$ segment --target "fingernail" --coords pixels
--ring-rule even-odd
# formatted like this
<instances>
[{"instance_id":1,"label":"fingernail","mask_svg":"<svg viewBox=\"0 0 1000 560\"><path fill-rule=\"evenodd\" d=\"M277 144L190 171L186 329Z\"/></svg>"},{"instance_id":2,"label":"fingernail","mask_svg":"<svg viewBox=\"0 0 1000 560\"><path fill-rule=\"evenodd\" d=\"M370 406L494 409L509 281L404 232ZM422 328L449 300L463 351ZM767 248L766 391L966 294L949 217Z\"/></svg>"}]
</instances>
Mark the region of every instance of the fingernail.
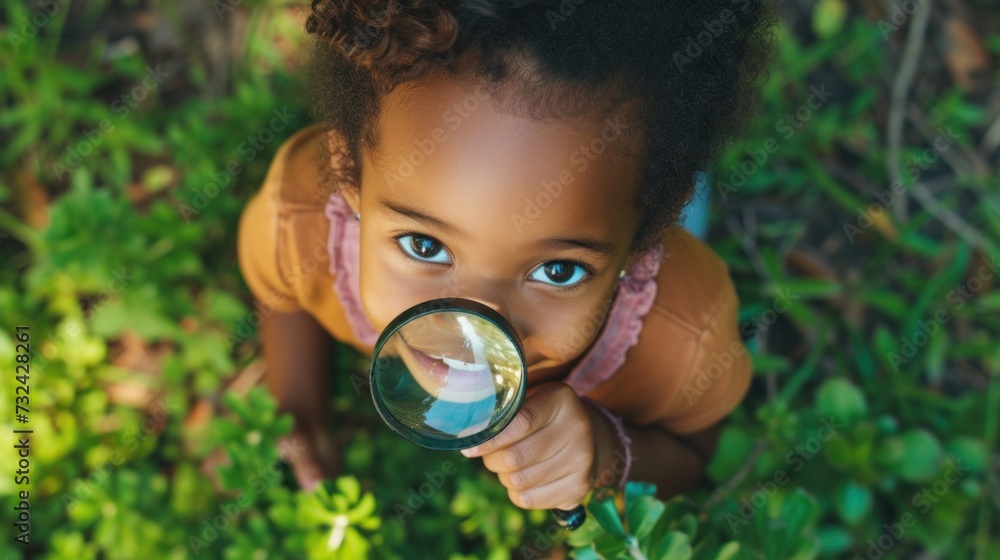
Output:
<instances>
[{"instance_id":1,"label":"fingernail","mask_svg":"<svg viewBox=\"0 0 1000 560\"><path fill-rule=\"evenodd\" d=\"M471 457L475 455L478 451L478 446L477 446L470 448L461 450L462 454L467 457Z\"/></svg>"}]
</instances>

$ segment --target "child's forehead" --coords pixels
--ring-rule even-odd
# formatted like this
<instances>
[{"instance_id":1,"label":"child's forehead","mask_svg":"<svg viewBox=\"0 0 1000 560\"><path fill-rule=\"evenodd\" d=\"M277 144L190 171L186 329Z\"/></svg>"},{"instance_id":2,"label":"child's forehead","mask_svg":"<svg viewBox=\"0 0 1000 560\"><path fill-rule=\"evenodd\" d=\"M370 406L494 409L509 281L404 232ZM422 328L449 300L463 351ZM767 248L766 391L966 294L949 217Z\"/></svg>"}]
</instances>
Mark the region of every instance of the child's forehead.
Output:
<instances>
[{"instance_id":1,"label":"child's forehead","mask_svg":"<svg viewBox=\"0 0 1000 560\"><path fill-rule=\"evenodd\" d=\"M456 77L443 73L435 73L424 78L402 84L382 99L378 121L380 137L429 150L436 144L496 144L506 141L541 141L554 151L564 148L589 148L589 155L601 155L603 159L624 158L638 161L644 138L634 105L624 104L606 115L607 106L596 103L584 112L572 115L546 116L554 109L541 109L527 105L539 101L520 98L516 86L504 88L503 98L496 98L483 83L467 78ZM560 104L556 102L543 102L547 106Z\"/></svg>"},{"instance_id":2,"label":"child's forehead","mask_svg":"<svg viewBox=\"0 0 1000 560\"><path fill-rule=\"evenodd\" d=\"M612 117L594 127L554 120L536 121L495 110L485 99L455 109L455 91L450 100L443 96L414 111L410 102L388 106L380 135L379 152L362 162L362 195L376 198L381 209L385 200L417 210L461 230L471 241L529 249L551 238L579 237L584 231L594 239L627 248L641 213L635 202L642 173L637 158L624 157L612 148L632 131L629 123Z\"/></svg>"},{"instance_id":3,"label":"child's forehead","mask_svg":"<svg viewBox=\"0 0 1000 560\"><path fill-rule=\"evenodd\" d=\"M592 114L577 117L538 119L511 113L498 103L478 84L438 78L418 86L394 90L383 102L379 120L378 148L369 161L373 171L389 184L418 183L424 185L456 182L492 188L525 190L524 195L530 198L545 188L550 194L560 186L574 186L573 199L585 195L601 205L616 199L635 199L645 165L636 149L641 133L623 111L598 119Z\"/></svg>"}]
</instances>

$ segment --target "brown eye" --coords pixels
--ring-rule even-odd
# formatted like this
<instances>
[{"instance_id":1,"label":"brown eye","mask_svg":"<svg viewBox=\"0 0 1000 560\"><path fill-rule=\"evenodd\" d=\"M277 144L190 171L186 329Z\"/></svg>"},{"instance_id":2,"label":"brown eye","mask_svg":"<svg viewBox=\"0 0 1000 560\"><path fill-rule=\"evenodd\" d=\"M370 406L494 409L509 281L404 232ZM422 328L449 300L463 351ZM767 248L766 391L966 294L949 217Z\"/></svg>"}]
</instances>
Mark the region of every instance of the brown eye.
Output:
<instances>
[{"instance_id":1,"label":"brown eye","mask_svg":"<svg viewBox=\"0 0 1000 560\"><path fill-rule=\"evenodd\" d=\"M531 279L552 285L563 287L577 284L587 276L588 271L582 266L575 263L564 261L550 261L537 268L531 275Z\"/></svg>"},{"instance_id":2,"label":"brown eye","mask_svg":"<svg viewBox=\"0 0 1000 560\"><path fill-rule=\"evenodd\" d=\"M439 241L431 237L414 234L406 234L398 238L397 241L402 250L409 256L413 258L424 262L445 263L449 262L448 255Z\"/></svg>"}]
</instances>

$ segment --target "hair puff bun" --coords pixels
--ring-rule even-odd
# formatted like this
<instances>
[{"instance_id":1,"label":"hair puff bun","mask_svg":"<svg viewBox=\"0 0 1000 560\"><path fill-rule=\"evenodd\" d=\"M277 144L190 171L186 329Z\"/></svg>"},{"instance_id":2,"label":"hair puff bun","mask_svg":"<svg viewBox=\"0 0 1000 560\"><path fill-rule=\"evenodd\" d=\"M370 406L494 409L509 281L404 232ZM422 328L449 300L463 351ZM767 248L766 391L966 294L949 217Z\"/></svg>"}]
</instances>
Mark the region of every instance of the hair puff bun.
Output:
<instances>
[{"instance_id":1,"label":"hair puff bun","mask_svg":"<svg viewBox=\"0 0 1000 560\"><path fill-rule=\"evenodd\" d=\"M306 23L306 30L339 52L343 57L359 67L374 73L397 72L404 68L417 71L430 62L445 57L458 38L459 25L452 11L453 1L427 0L411 0L403 2L396 0L312 0L311 11Z\"/></svg>"}]
</instances>

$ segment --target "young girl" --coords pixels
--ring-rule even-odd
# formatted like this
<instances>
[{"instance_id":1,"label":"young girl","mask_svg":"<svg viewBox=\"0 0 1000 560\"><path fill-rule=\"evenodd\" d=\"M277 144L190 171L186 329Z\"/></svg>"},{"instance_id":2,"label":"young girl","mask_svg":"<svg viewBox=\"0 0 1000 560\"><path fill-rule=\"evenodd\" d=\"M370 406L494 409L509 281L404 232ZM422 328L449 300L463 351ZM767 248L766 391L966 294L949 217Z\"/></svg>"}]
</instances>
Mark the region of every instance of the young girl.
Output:
<instances>
[{"instance_id":1,"label":"young girl","mask_svg":"<svg viewBox=\"0 0 1000 560\"><path fill-rule=\"evenodd\" d=\"M338 470L327 430L328 334L370 356L377 335L401 310L438 297L465 297L491 306L509 319L523 342L530 392L515 420L497 437L463 454L482 458L519 507L573 509L595 485L622 484L628 479L654 482L664 498L693 486L713 454L722 419L742 400L751 378L750 360L737 333L737 299L725 264L706 245L675 225L692 192L695 173L708 165L753 107L755 83L769 58L772 7L753 1L472 0L446 1L314 0L306 29L317 38L310 75L321 123L300 132L280 147L260 193L248 203L240 222L239 261L247 282L260 304L268 387L296 420L295 435L307 443L293 463L297 479L306 490Z\"/></svg>"}]
</instances>

